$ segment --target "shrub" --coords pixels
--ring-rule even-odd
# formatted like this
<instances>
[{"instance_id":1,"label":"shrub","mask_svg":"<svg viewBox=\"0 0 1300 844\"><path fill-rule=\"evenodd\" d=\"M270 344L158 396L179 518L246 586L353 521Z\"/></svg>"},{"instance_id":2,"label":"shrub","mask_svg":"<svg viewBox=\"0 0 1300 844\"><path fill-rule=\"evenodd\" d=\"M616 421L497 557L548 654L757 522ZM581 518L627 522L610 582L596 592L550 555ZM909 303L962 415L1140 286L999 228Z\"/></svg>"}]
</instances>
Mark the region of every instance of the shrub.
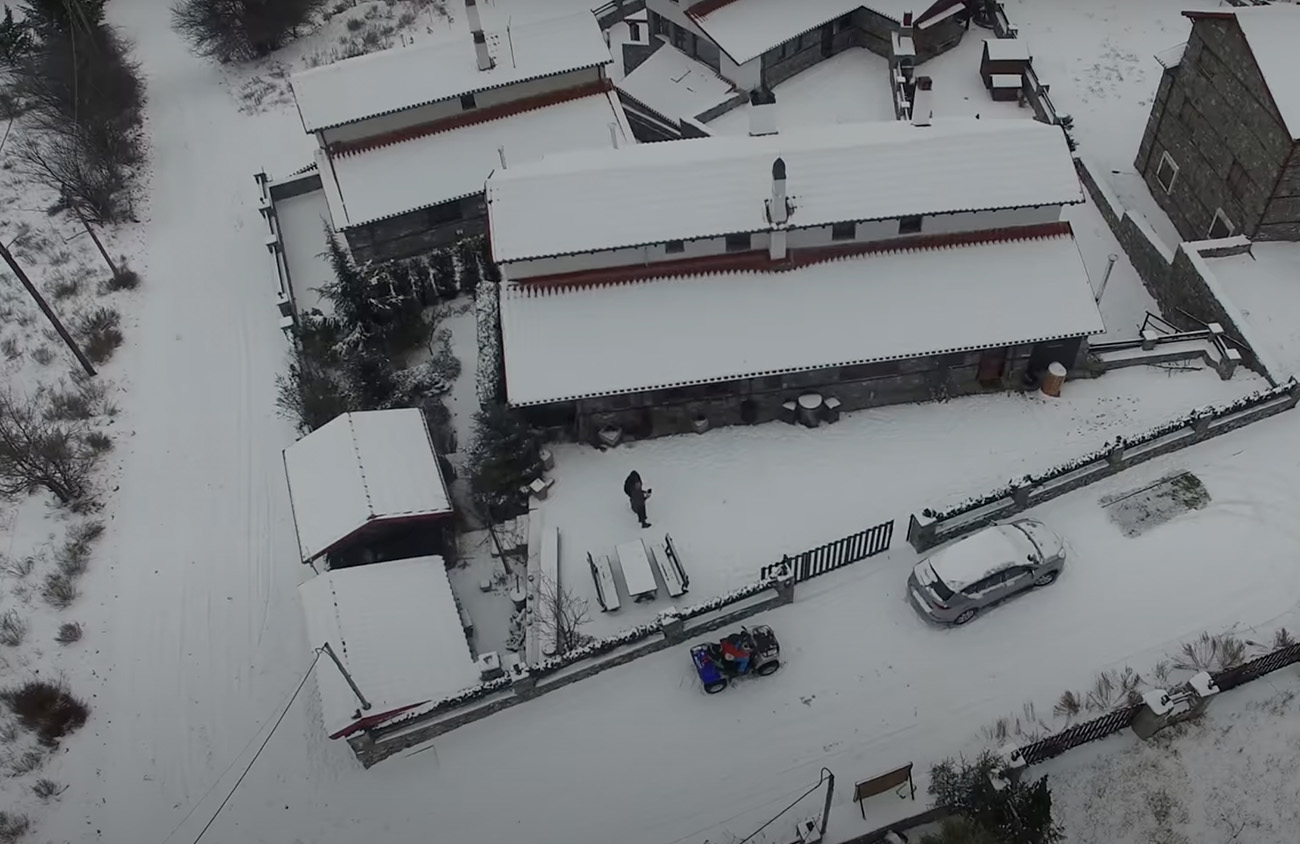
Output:
<instances>
[{"instance_id":1,"label":"shrub","mask_svg":"<svg viewBox=\"0 0 1300 844\"><path fill-rule=\"evenodd\" d=\"M346 27L349 32L357 32L364 28L366 25L364 20L359 18L351 18L346 21Z\"/></svg>"},{"instance_id":2,"label":"shrub","mask_svg":"<svg viewBox=\"0 0 1300 844\"><path fill-rule=\"evenodd\" d=\"M70 606L79 594L73 579L61 571L47 573L42 590L42 595L50 605L61 609Z\"/></svg>"},{"instance_id":3,"label":"shrub","mask_svg":"<svg viewBox=\"0 0 1300 844\"><path fill-rule=\"evenodd\" d=\"M42 411L46 419L64 421L85 421L95 416L95 404L103 397L103 389L100 382L88 382L84 385L79 385L71 389L51 390L45 396L46 400Z\"/></svg>"},{"instance_id":4,"label":"shrub","mask_svg":"<svg viewBox=\"0 0 1300 844\"><path fill-rule=\"evenodd\" d=\"M88 567L93 542L102 534L104 528L102 522L90 520L77 525L69 531L68 538L55 554L55 562L60 572L70 578L74 578L84 573Z\"/></svg>"},{"instance_id":5,"label":"shrub","mask_svg":"<svg viewBox=\"0 0 1300 844\"><path fill-rule=\"evenodd\" d=\"M3 16L0 20L0 65L13 66L30 52L34 44L29 22L25 20L15 21L11 7L5 6Z\"/></svg>"},{"instance_id":6,"label":"shrub","mask_svg":"<svg viewBox=\"0 0 1300 844\"><path fill-rule=\"evenodd\" d=\"M482 277L479 265L479 257L481 249L481 238L464 238L456 246L460 267L459 288L462 290L471 291L476 289Z\"/></svg>"},{"instance_id":7,"label":"shrub","mask_svg":"<svg viewBox=\"0 0 1300 844\"><path fill-rule=\"evenodd\" d=\"M485 280L476 290L475 308L478 356L476 375L477 398L482 407L502 400L502 377L503 361L500 338L500 289L498 285Z\"/></svg>"},{"instance_id":8,"label":"shrub","mask_svg":"<svg viewBox=\"0 0 1300 844\"><path fill-rule=\"evenodd\" d=\"M135 290L140 282L139 274L124 264L119 264L117 273L101 283L102 292L115 292L125 290Z\"/></svg>"},{"instance_id":9,"label":"shrub","mask_svg":"<svg viewBox=\"0 0 1300 844\"><path fill-rule=\"evenodd\" d=\"M277 406L282 416L293 422L300 433L305 434L317 429L349 409L347 399L338 380L327 366L300 353L297 359L290 362L287 373L277 376Z\"/></svg>"},{"instance_id":10,"label":"shrub","mask_svg":"<svg viewBox=\"0 0 1300 844\"><path fill-rule=\"evenodd\" d=\"M60 278L49 285L49 293L52 298L58 301L70 298L77 295L81 289L81 281L77 278Z\"/></svg>"},{"instance_id":11,"label":"shrub","mask_svg":"<svg viewBox=\"0 0 1300 844\"><path fill-rule=\"evenodd\" d=\"M248 60L267 55L293 38L301 26L307 23L312 14L324 6L326 0L182 0L172 7L172 27L188 41L196 53L223 63Z\"/></svg>"},{"instance_id":12,"label":"shrub","mask_svg":"<svg viewBox=\"0 0 1300 844\"><path fill-rule=\"evenodd\" d=\"M468 468L475 497L494 520L509 518L522 506L526 508L526 497L519 489L534 480L540 472L540 445L516 412L501 403L493 402L484 406L474 417L474 441L468 454Z\"/></svg>"},{"instance_id":13,"label":"shrub","mask_svg":"<svg viewBox=\"0 0 1300 844\"><path fill-rule=\"evenodd\" d=\"M82 700L74 696L62 682L56 683L43 680L31 680L21 685L0 691L0 699L19 720L24 727L35 732L43 745L54 746L58 740L83 726L88 718L89 706Z\"/></svg>"},{"instance_id":14,"label":"shrub","mask_svg":"<svg viewBox=\"0 0 1300 844\"><path fill-rule=\"evenodd\" d=\"M47 801L59 795L67 788L52 780L47 778L40 778L33 786L33 791L36 796L43 801Z\"/></svg>"},{"instance_id":15,"label":"shrub","mask_svg":"<svg viewBox=\"0 0 1300 844\"><path fill-rule=\"evenodd\" d=\"M1006 782L1003 787L996 787L989 777L1000 773L1000 764L996 756L986 751L973 763L949 759L931 767L929 792L934 798L934 804L948 807L974 826L990 834L992 840L1015 844L1052 844L1063 839L1063 831L1052 821L1050 792L1046 776L1028 784L1018 781Z\"/></svg>"},{"instance_id":16,"label":"shrub","mask_svg":"<svg viewBox=\"0 0 1300 844\"><path fill-rule=\"evenodd\" d=\"M83 629L81 624L77 622L67 622L60 625L59 629L55 637L56 642L63 645L74 643L80 640L83 635Z\"/></svg>"},{"instance_id":17,"label":"shrub","mask_svg":"<svg viewBox=\"0 0 1300 844\"><path fill-rule=\"evenodd\" d=\"M20 813L0 810L0 842L7 844L19 841L29 830L31 825L28 816Z\"/></svg>"},{"instance_id":18,"label":"shrub","mask_svg":"<svg viewBox=\"0 0 1300 844\"><path fill-rule=\"evenodd\" d=\"M87 432L81 439L84 445L92 454L101 455L111 450L113 443L112 439L106 434L98 431Z\"/></svg>"},{"instance_id":19,"label":"shrub","mask_svg":"<svg viewBox=\"0 0 1300 844\"><path fill-rule=\"evenodd\" d=\"M123 335L120 329L120 314L114 309L102 306L79 319L78 330L85 355L94 363L102 363L108 360L123 341Z\"/></svg>"},{"instance_id":20,"label":"shrub","mask_svg":"<svg viewBox=\"0 0 1300 844\"><path fill-rule=\"evenodd\" d=\"M34 569L36 560L33 556L26 556L15 559L6 561L4 565L4 573L12 577L18 578L22 578L28 575Z\"/></svg>"},{"instance_id":21,"label":"shrub","mask_svg":"<svg viewBox=\"0 0 1300 844\"><path fill-rule=\"evenodd\" d=\"M10 609L0 616L0 644L15 647L21 644L27 631L27 623L20 615L16 609Z\"/></svg>"},{"instance_id":22,"label":"shrub","mask_svg":"<svg viewBox=\"0 0 1300 844\"><path fill-rule=\"evenodd\" d=\"M12 394L0 394L0 495L11 496L42 488L54 495L61 504L75 509L87 503L90 495L91 474L99 455L87 447L81 436L83 431L71 424L47 418L42 394L29 399L17 398Z\"/></svg>"},{"instance_id":23,"label":"shrub","mask_svg":"<svg viewBox=\"0 0 1300 844\"><path fill-rule=\"evenodd\" d=\"M454 260L450 252L446 250L438 250L430 256L430 266L433 286L439 296L445 298L451 298L455 296L457 291L456 272Z\"/></svg>"},{"instance_id":24,"label":"shrub","mask_svg":"<svg viewBox=\"0 0 1300 844\"><path fill-rule=\"evenodd\" d=\"M10 771L13 776L21 776L39 768L45 760L45 754L38 749L29 749L10 762Z\"/></svg>"},{"instance_id":25,"label":"shrub","mask_svg":"<svg viewBox=\"0 0 1300 844\"><path fill-rule=\"evenodd\" d=\"M38 365L45 366L53 362L55 355L49 346L42 344L31 351L31 357Z\"/></svg>"}]
</instances>

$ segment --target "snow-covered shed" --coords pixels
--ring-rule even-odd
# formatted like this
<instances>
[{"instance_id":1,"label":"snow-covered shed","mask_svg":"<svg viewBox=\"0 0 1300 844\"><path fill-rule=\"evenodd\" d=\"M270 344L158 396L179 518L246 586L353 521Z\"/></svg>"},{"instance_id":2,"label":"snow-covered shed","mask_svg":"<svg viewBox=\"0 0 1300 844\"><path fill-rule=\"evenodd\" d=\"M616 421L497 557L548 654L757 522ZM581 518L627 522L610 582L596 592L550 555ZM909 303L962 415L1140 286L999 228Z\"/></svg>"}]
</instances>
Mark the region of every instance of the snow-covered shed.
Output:
<instances>
[{"instance_id":1,"label":"snow-covered shed","mask_svg":"<svg viewBox=\"0 0 1300 844\"><path fill-rule=\"evenodd\" d=\"M480 676L469 649L442 558L422 557L321 573L298 586L310 645L318 649L327 643L369 706L363 704L329 654L321 654L315 668L325 728L331 738L339 738L380 724L426 702L437 700L479 683Z\"/></svg>"},{"instance_id":2,"label":"snow-covered shed","mask_svg":"<svg viewBox=\"0 0 1300 844\"><path fill-rule=\"evenodd\" d=\"M309 563L328 553L356 561L357 546L380 546L397 541L405 548L422 536L434 547L438 547L444 525L453 512L446 482L422 412L412 408L345 413L283 450L283 457L302 562Z\"/></svg>"}]
</instances>

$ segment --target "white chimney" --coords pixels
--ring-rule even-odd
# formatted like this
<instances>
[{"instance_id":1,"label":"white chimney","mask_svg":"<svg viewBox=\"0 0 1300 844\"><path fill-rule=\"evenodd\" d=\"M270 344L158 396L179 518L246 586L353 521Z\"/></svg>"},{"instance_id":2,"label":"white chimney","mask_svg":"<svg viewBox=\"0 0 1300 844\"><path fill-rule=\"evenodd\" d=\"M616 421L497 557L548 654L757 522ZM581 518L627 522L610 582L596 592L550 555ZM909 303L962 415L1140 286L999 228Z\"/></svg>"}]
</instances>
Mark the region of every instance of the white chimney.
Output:
<instances>
[{"instance_id":1,"label":"white chimney","mask_svg":"<svg viewBox=\"0 0 1300 844\"><path fill-rule=\"evenodd\" d=\"M612 122L608 124L611 141L614 149L619 149L619 142L618 135L619 135L617 123Z\"/></svg>"},{"instance_id":2,"label":"white chimney","mask_svg":"<svg viewBox=\"0 0 1300 844\"><path fill-rule=\"evenodd\" d=\"M774 93L763 88L759 88L750 92L750 123L749 136L757 136L777 134L776 102Z\"/></svg>"},{"instance_id":3,"label":"white chimney","mask_svg":"<svg viewBox=\"0 0 1300 844\"><path fill-rule=\"evenodd\" d=\"M507 165L505 153L504 146L498 146L498 153L502 169L507 169Z\"/></svg>"},{"instance_id":4,"label":"white chimney","mask_svg":"<svg viewBox=\"0 0 1300 844\"><path fill-rule=\"evenodd\" d=\"M494 61L488 51L485 36L482 30L481 21L477 7L476 0L466 0L466 14L475 47L477 66L480 71L491 70L494 66Z\"/></svg>"},{"instance_id":5,"label":"white chimney","mask_svg":"<svg viewBox=\"0 0 1300 844\"><path fill-rule=\"evenodd\" d=\"M786 167L783 159L778 157L773 163L772 172L772 191L768 206L768 216L771 223L775 225L783 225L788 219L788 208L786 192Z\"/></svg>"},{"instance_id":6,"label":"white chimney","mask_svg":"<svg viewBox=\"0 0 1300 844\"><path fill-rule=\"evenodd\" d=\"M912 106L912 124L919 127L930 126L933 114L932 78L926 76L917 77Z\"/></svg>"},{"instance_id":7,"label":"white chimney","mask_svg":"<svg viewBox=\"0 0 1300 844\"><path fill-rule=\"evenodd\" d=\"M785 259L787 255L787 231L784 229L775 229L770 232L769 251L769 256L772 261L781 261Z\"/></svg>"}]
</instances>

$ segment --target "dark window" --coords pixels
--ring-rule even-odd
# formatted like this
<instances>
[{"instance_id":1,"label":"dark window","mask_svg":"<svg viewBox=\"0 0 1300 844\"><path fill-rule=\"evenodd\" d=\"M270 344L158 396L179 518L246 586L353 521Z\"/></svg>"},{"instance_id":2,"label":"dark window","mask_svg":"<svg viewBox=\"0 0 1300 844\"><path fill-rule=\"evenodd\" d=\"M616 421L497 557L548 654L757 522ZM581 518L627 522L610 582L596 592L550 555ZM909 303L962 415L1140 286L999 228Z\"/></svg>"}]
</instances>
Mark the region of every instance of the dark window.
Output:
<instances>
[{"instance_id":1,"label":"dark window","mask_svg":"<svg viewBox=\"0 0 1300 844\"><path fill-rule=\"evenodd\" d=\"M434 225L439 225L454 221L458 221L462 219L462 214L460 205L458 201L453 201L433 206L427 210L428 216L429 224Z\"/></svg>"},{"instance_id":2,"label":"dark window","mask_svg":"<svg viewBox=\"0 0 1300 844\"><path fill-rule=\"evenodd\" d=\"M1164 152L1156 171L1155 177L1157 181L1167 194L1170 192L1175 181L1179 170L1178 166L1174 161L1168 152Z\"/></svg>"},{"instance_id":3,"label":"dark window","mask_svg":"<svg viewBox=\"0 0 1300 844\"><path fill-rule=\"evenodd\" d=\"M725 247L727 252L733 252L748 251L751 247L751 234L748 233L727 235L725 239Z\"/></svg>"},{"instance_id":4,"label":"dark window","mask_svg":"<svg viewBox=\"0 0 1300 844\"><path fill-rule=\"evenodd\" d=\"M687 32L681 27L674 23L670 23L672 34L672 45L679 50L685 51L685 44Z\"/></svg>"},{"instance_id":5,"label":"dark window","mask_svg":"<svg viewBox=\"0 0 1300 844\"><path fill-rule=\"evenodd\" d=\"M665 36L669 35L669 22L664 18L652 12L649 13L649 21L653 34Z\"/></svg>"},{"instance_id":6,"label":"dark window","mask_svg":"<svg viewBox=\"0 0 1300 844\"><path fill-rule=\"evenodd\" d=\"M460 96L460 103L463 110L470 110L476 108L476 100L474 94L471 93Z\"/></svg>"},{"instance_id":7,"label":"dark window","mask_svg":"<svg viewBox=\"0 0 1300 844\"><path fill-rule=\"evenodd\" d=\"M1249 187L1250 183L1247 172L1240 162L1234 161L1230 168L1227 181L1228 187L1237 198L1241 199Z\"/></svg>"},{"instance_id":8,"label":"dark window","mask_svg":"<svg viewBox=\"0 0 1300 844\"><path fill-rule=\"evenodd\" d=\"M848 240L853 240L856 236L856 222L842 222L833 224L831 236L833 241Z\"/></svg>"},{"instance_id":9,"label":"dark window","mask_svg":"<svg viewBox=\"0 0 1300 844\"><path fill-rule=\"evenodd\" d=\"M899 224L899 234L913 234L922 232L922 216L908 216L900 219Z\"/></svg>"},{"instance_id":10,"label":"dark window","mask_svg":"<svg viewBox=\"0 0 1300 844\"><path fill-rule=\"evenodd\" d=\"M1222 209L1217 209L1208 232L1208 239L1216 239L1230 237L1234 234L1235 228L1232 223L1228 220Z\"/></svg>"},{"instance_id":11,"label":"dark window","mask_svg":"<svg viewBox=\"0 0 1300 844\"><path fill-rule=\"evenodd\" d=\"M665 245L665 252L669 254L675 254L684 252L684 242L681 240L670 240Z\"/></svg>"},{"instance_id":12,"label":"dark window","mask_svg":"<svg viewBox=\"0 0 1300 844\"><path fill-rule=\"evenodd\" d=\"M928 587L938 596L941 601L945 601L949 600L953 597L954 593L941 578L939 578L936 572L934 581Z\"/></svg>"}]
</instances>

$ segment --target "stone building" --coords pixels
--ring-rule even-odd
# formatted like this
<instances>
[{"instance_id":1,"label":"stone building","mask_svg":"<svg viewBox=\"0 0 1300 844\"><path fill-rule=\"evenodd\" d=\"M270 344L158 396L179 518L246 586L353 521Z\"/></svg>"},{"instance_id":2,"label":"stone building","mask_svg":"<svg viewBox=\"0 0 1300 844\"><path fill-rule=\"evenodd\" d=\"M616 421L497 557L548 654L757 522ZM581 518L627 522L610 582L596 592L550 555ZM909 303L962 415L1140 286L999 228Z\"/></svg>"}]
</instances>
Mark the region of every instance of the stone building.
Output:
<instances>
[{"instance_id":1,"label":"stone building","mask_svg":"<svg viewBox=\"0 0 1300 844\"><path fill-rule=\"evenodd\" d=\"M846 124L778 133L761 104L753 109L757 134L694 139L552 158L495 174L487 182L490 246L505 278L501 311L506 397L538 426L589 441L611 425L637 438L780 418L800 395L816 391L844 410L1017 386L1055 361L1073 367L1084 352L1087 336L1103 330L1080 254L1060 208L1084 199L1061 128L1027 120L929 120L929 107L918 101L915 121Z\"/></svg>"},{"instance_id":2,"label":"stone building","mask_svg":"<svg viewBox=\"0 0 1300 844\"><path fill-rule=\"evenodd\" d=\"M1300 44L1300 6L1270 5L1183 13L1193 22L1188 42L1156 56L1164 70L1135 163L1159 205L1167 212L1182 237L1190 241L1241 235L1257 240L1300 240L1300 77L1294 55Z\"/></svg>"},{"instance_id":3,"label":"stone building","mask_svg":"<svg viewBox=\"0 0 1300 844\"><path fill-rule=\"evenodd\" d=\"M395 48L294 74L290 80L303 126L317 141L316 161L334 229L342 233L357 261L409 256L483 230L483 181L491 171L537 159L551 152L635 143L605 68L613 59L592 13L568 15L484 32L475 0L466 0L468 33L422 45Z\"/></svg>"},{"instance_id":4,"label":"stone building","mask_svg":"<svg viewBox=\"0 0 1300 844\"><path fill-rule=\"evenodd\" d=\"M913 27L917 63L959 44L965 29L971 3L959 0L848 0L646 0L650 33L710 67L744 91L773 86L850 47L862 47L890 58L891 41L900 28Z\"/></svg>"}]
</instances>

